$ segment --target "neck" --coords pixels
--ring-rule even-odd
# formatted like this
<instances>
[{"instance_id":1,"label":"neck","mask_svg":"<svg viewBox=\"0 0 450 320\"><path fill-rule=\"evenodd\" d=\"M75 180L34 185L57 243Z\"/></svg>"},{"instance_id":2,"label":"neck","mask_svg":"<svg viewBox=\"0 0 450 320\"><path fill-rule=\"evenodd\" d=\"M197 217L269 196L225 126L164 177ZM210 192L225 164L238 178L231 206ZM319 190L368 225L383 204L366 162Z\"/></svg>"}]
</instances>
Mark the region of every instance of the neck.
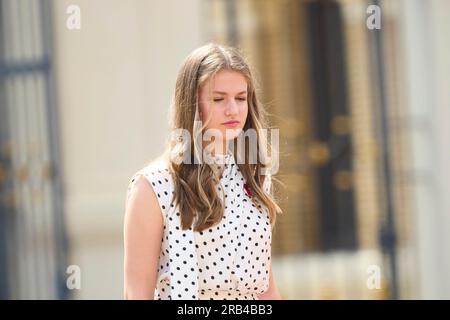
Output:
<instances>
[{"instance_id":1,"label":"neck","mask_svg":"<svg viewBox=\"0 0 450 320\"><path fill-rule=\"evenodd\" d=\"M208 150L215 156L226 155L228 152L228 144L225 140L224 142L216 143L215 142L205 143L203 144L203 148L209 147L208 148ZM211 147L210 144L213 144Z\"/></svg>"}]
</instances>

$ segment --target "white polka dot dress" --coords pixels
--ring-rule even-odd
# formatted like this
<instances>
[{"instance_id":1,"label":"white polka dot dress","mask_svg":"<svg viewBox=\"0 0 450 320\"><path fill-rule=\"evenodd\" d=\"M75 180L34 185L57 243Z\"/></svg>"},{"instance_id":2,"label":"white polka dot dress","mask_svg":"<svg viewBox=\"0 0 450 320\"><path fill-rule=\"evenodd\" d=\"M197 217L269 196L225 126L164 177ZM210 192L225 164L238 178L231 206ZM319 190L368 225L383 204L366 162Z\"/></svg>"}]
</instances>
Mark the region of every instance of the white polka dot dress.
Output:
<instances>
[{"instance_id":1,"label":"white polka dot dress","mask_svg":"<svg viewBox=\"0 0 450 320\"><path fill-rule=\"evenodd\" d=\"M139 171L132 177L129 188L139 175L144 175L155 191L164 219L164 229L159 260L155 299L257 299L258 295L268 290L271 253L271 229L267 207L253 204L244 186L245 181L230 152L223 157L224 161L219 168L223 170L217 190L220 197L222 187L225 192L224 204L225 209L223 218L219 223L201 232L195 232L191 229L182 231L179 207L171 203L174 192L172 177L165 163L161 161L151 164ZM270 175L264 182L265 193L270 191Z\"/></svg>"}]
</instances>

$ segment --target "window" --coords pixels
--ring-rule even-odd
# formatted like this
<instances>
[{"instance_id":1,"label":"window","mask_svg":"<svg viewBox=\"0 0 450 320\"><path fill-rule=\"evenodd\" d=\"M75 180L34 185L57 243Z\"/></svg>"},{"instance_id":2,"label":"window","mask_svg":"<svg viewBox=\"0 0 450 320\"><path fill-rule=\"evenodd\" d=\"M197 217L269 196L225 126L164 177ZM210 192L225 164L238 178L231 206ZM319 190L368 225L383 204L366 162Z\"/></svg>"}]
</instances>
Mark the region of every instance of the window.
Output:
<instances>
[{"instance_id":1,"label":"window","mask_svg":"<svg viewBox=\"0 0 450 320\"><path fill-rule=\"evenodd\" d=\"M57 134L57 126L53 93L52 68L50 1L5 0L0 2L0 134L0 233L2 238L0 242L0 298L19 299L56 299L65 297L65 259L66 245L63 218Z\"/></svg>"}]
</instances>

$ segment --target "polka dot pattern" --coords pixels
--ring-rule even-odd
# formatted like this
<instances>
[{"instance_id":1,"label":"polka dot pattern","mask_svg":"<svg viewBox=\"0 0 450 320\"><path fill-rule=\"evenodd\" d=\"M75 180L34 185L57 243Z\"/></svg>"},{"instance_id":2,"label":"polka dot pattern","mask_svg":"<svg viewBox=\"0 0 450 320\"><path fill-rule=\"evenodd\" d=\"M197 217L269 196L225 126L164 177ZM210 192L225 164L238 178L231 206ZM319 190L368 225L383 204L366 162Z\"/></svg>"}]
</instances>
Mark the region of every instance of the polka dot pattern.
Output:
<instances>
[{"instance_id":1,"label":"polka dot pattern","mask_svg":"<svg viewBox=\"0 0 450 320\"><path fill-rule=\"evenodd\" d=\"M191 229L182 231L180 225L180 213L177 205L171 204L174 195L172 178L164 162L153 163L138 172L131 178L130 186L139 175L144 175L156 193L164 220L164 229L159 260L157 284L155 291L155 299L257 299L258 295L266 291L269 284L269 271L271 255L271 228L267 208L261 205L255 205L244 190L244 179L232 156L229 152L217 167L222 173L217 190L225 205L224 216L219 223L201 232L195 232ZM271 180L269 175L263 186L264 192L269 192ZM221 196L223 188L225 197Z\"/></svg>"}]
</instances>

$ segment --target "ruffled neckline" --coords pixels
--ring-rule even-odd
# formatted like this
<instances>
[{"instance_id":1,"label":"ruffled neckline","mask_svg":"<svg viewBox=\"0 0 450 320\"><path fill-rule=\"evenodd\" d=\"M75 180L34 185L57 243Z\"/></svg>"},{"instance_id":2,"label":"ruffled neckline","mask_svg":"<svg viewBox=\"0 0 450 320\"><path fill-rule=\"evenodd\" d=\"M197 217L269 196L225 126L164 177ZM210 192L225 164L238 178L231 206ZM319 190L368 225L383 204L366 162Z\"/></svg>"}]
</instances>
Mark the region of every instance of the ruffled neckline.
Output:
<instances>
[{"instance_id":1,"label":"ruffled neckline","mask_svg":"<svg viewBox=\"0 0 450 320\"><path fill-rule=\"evenodd\" d=\"M230 152L225 153L227 154L222 154L216 155L212 158L211 156L213 164L209 164L213 169L213 170L217 172L218 176L222 178L227 175L227 170L229 171L231 168L231 166L234 162L234 157L232 153Z\"/></svg>"},{"instance_id":2,"label":"ruffled neckline","mask_svg":"<svg viewBox=\"0 0 450 320\"><path fill-rule=\"evenodd\" d=\"M232 157L233 159L233 155L231 153L228 153L224 154L216 155L214 158L214 162L217 164L227 164Z\"/></svg>"}]
</instances>

